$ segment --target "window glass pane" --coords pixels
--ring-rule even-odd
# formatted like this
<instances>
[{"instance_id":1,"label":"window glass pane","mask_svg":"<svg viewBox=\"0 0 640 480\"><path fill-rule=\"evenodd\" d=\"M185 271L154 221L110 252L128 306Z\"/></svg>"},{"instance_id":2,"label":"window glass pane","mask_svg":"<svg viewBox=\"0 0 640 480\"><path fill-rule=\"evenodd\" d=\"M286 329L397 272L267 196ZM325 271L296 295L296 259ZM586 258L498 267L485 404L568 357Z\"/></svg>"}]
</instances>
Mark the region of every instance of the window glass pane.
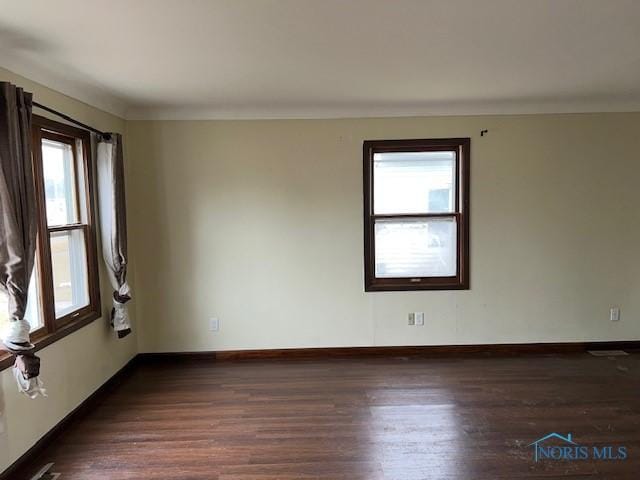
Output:
<instances>
[{"instance_id":1,"label":"window glass pane","mask_svg":"<svg viewBox=\"0 0 640 480\"><path fill-rule=\"evenodd\" d=\"M85 248L84 230L76 230L51 233L50 239L53 275L55 307L56 317L58 318L81 308L89 304L87 268Z\"/></svg>"},{"instance_id":2,"label":"window glass pane","mask_svg":"<svg viewBox=\"0 0 640 480\"><path fill-rule=\"evenodd\" d=\"M405 152L375 153L373 161L374 197L374 214L451 213L455 211L455 152L447 151L440 152Z\"/></svg>"},{"instance_id":3,"label":"window glass pane","mask_svg":"<svg viewBox=\"0 0 640 480\"><path fill-rule=\"evenodd\" d=\"M73 150L71 146L64 143L43 139L42 144L43 171L46 201L47 219L48 225L62 225L78 222L77 215Z\"/></svg>"},{"instance_id":4,"label":"window glass pane","mask_svg":"<svg viewBox=\"0 0 640 480\"><path fill-rule=\"evenodd\" d=\"M381 278L398 277L402 278L413 277L440 277L456 275L456 221L452 218L433 218L431 219L403 220L377 220L375 224L375 276Z\"/></svg>"},{"instance_id":5,"label":"window glass pane","mask_svg":"<svg viewBox=\"0 0 640 480\"><path fill-rule=\"evenodd\" d=\"M39 284L38 279L38 271L36 267L31 278L28 297L27 309L25 315L25 319L31 324L31 332L45 326L40 311L39 292L38 288ZM3 332L9 320L8 307L9 309L8 299L5 293L0 292L0 332Z\"/></svg>"}]
</instances>

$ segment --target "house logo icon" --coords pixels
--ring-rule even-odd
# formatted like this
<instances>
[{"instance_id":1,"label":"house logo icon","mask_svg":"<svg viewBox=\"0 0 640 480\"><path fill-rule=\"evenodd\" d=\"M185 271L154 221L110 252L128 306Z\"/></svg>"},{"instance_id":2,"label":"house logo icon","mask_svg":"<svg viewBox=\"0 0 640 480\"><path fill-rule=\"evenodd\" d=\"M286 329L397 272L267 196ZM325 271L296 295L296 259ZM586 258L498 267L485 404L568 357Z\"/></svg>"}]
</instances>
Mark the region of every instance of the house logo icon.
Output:
<instances>
[{"instance_id":1,"label":"house logo icon","mask_svg":"<svg viewBox=\"0 0 640 480\"><path fill-rule=\"evenodd\" d=\"M527 445L534 447L534 459L536 463L541 458L565 459L570 458L570 454L574 452L579 452L579 447L572 439L572 434L568 433L565 437L555 432L553 432ZM556 439L560 441L562 445L560 446L545 446L545 442L552 440L552 439Z\"/></svg>"}]
</instances>

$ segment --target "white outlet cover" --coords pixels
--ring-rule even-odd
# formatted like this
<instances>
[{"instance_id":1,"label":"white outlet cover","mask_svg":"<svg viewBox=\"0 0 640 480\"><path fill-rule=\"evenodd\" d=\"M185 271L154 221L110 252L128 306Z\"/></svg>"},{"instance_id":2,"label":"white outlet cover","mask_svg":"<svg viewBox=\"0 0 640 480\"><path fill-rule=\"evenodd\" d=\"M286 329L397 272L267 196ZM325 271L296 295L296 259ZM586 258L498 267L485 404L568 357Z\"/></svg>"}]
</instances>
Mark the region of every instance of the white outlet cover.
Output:
<instances>
[{"instance_id":1,"label":"white outlet cover","mask_svg":"<svg viewBox=\"0 0 640 480\"><path fill-rule=\"evenodd\" d=\"M620 319L620 308L618 307L613 307L611 308L610 309L610 321L619 321Z\"/></svg>"},{"instance_id":2,"label":"white outlet cover","mask_svg":"<svg viewBox=\"0 0 640 480\"><path fill-rule=\"evenodd\" d=\"M210 331L215 332L219 331L220 325L219 319L217 318L210 318L210 320L209 327Z\"/></svg>"},{"instance_id":3,"label":"white outlet cover","mask_svg":"<svg viewBox=\"0 0 640 480\"><path fill-rule=\"evenodd\" d=\"M424 312L416 312L415 315L415 324L418 326L423 326L424 324Z\"/></svg>"}]
</instances>

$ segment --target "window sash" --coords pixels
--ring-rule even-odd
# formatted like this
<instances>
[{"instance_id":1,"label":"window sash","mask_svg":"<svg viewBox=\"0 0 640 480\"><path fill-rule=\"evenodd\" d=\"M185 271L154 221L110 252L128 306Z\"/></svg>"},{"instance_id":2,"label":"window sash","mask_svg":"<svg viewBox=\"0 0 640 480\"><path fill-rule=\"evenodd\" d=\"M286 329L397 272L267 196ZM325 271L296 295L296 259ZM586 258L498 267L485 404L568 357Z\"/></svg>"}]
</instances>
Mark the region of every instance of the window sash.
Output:
<instances>
[{"instance_id":1,"label":"window sash","mask_svg":"<svg viewBox=\"0 0 640 480\"><path fill-rule=\"evenodd\" d=\"M47 130L41 130L40 146L43 139L71 146L72 157L73 179L73 198L74 202L76 223L81 223L86 216L86 212L87 204L80 197L81 190L80 185L80 179L82 171L78 165L81 160L79 154L78 143L83 143L83 141L76 138L63 135ZM49 225L47 220L47 224L49 228L59 226L57 225ZM63 225L71 225L69 224L60 224ZM42 157L39 161L42 162ZM41 150L39 152L41 156ZM46 193L45 198L46 201Z\"/></svg>"},{"instance_id":2,"label":"window sash","mask_svg":"<svg viewBox=\"0 0 640 480\"><path fill-rule=\"evenodd\" d=\"M402 224L404 219L408 223L413 220L447 219L452 219L456 226L455 254L456 274L449 276L439 276L437 275L423 276L382 277L374 277L386 281L398 280L406 283L408 281L413 284L425 284L427 279L437 279L440 281L451 281L456 279L460 268L460 259L458 253L459 249L458 244L460 237L458 233L460 217L458 214L446 214L416 215L401 215L400 216L386 215L372 217L373 221L374 233L373 237L374 273L378 262L378 254L375 242L375 227L378 223L377 220L390 221L397 221Z\"/></svg>"},{"instance_id":3,"label":"window sash","mask_svg":"<svg viewBox=\"0 0 640 480\"><path fill-rule=\"evenodd\" d=\"M72 293L75 293L77 288L87 289L87 294L89 294L89 263L88 258L89 254L88 229L84 224L79 226L58 227L53 231L49 229L49 244L51 249L52 236L66 233L70 233L78 231L82 234L82 256L79 252L71 251L69 253L70 266L69 264L71 279L80 277L86 282L81 285L72 285ZM91 305L90 297L88 296L88 304L69 311L60 316L55 310L55 297L56 287L52 284L54 295L54 311L57 323L64 323L80 316L82 312L90 311ZM69 235L69 246L71 249L72 243L72 239ZM54 267L53 256L51 266ZM52 280L56 277L52 275Z\"/></svg>"},{"instance_id":4,"label":"window sash","mask_svg":"<svg viewBox=\"0 0 640 480\"><path fill-rule=\"evenodd\" d=\"M371 162L370 173L371 177L370 188L370 212L371 216L390 215L398 216L411 215L435 215L440 213L449 215L460 212L460 193L461 189L460 182L460 157L458 149L444 146L442 147L426 147L384 148L377 148L371 152ZM375 201L376 194L375 189L375 168L373 168L374 158L375 154L382 153L419 153L422 152L429 153L450 152L454 154L454 186L453 199L454 201L453 210L444 212L434 212L424 211L408 213L403 213L397 212L381 214L376 214Z\"/></svg>"}]
</instances>

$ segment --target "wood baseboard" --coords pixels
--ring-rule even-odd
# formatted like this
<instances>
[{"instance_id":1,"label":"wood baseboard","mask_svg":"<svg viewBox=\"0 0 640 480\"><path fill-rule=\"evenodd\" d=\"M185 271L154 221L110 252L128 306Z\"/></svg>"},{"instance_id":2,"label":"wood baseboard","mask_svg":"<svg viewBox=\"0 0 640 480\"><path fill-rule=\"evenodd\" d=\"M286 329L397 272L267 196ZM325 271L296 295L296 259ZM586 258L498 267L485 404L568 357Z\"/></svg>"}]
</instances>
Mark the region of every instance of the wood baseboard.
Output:
<instances>
[{"instance_id":1,"label":"wood baseboard","mask_svg":"<svg viewBox=\"0 0 640 480\"><path fill-rule=\"evenodd\" d=\"M16 480L16 472L28 467L50 443L73 423L78 421L87 414L107 397L109 393L124 381L134 370L139 361L138 356L135 356L123 367L58 423L42 437L26 452L11 465L4 472L0 473L0 480ZM37 471L38 465L33 465L33 470Z\"/></svg>"},{"instance_id":2,"label":"wood baseboard","mask_svg":"<svg viewBox=\"0 0 640 480\"><path fill-rule=\"evenodd\" d=\"M141 362L186 361L200 361L204 359L221 361L236 360L279 359L349 358L358 357L403 356L436 357L458 357L507 356L576 353L584 352L588 350L640 350L640 340L636 341L578 342L550 343L492 344L458 345L349 347L321 348L305 348L219 351L140 353L138 356Z\"/></svg>"}]
</instances>

